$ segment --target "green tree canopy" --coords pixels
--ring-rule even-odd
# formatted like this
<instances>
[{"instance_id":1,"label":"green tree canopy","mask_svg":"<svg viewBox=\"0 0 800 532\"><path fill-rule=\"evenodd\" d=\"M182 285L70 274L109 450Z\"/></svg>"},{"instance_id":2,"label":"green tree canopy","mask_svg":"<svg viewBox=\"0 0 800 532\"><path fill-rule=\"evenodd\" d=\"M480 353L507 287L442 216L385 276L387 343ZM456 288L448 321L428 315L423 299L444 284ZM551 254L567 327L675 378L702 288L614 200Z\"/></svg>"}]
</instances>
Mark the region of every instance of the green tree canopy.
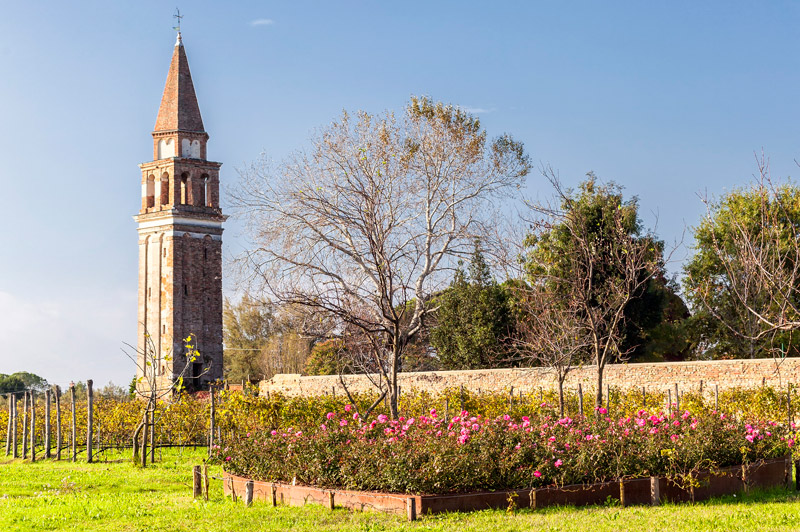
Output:
<instances>
[{"instance_id":1,"label":"green tree canopy","mask_svg":"<svg viewBox=\"0 0 800 532\"><path fill-rule=\"evenodd\" d=\"M223 311L224 357L225 378L235 381L252 378L261 378L264 373L262 362L262 350L275 330L275 308L269 301L253 299L246 293L238 304L232 304L229 300L225 300Z\"/></svg>"},{"instance_id":2,"label":"green tree canopy","mask_svg":"<svg viewBox=\"0 0 800 532\"><path fill-rule=\"evenodd\" d=\"M620 251L621 238L629 240L650 250L650 261L654 268L640 271L638 275L646 280L625 306L620 342L614 358L630 360L645 357L649 352L647 344L662 325L668 305L676 305L675 284L667 281L664 270L663 243L649 234L642 235L642 223L638 216L638 198L624 199L621 187L613 182L601 185L593 173L589 173L587 180L581 183L577 192L565 191L560 208L565 218L527 236L525 243L529 253L525 265L528 283L557 283L555 293L564 295L573 288L571 280L577 278L585 279L590 306L600 307L609 287L619 283L625 276L625 264L612 258ZM594 255L591 259L580 257L586 254Z\"/></svg>"},{"instance_id":3,"label":"green tree canopy","mask_svg":"<svg viewBox=\"0 0 800 532\"><path fill-rule=\"evenodd\" d=\"M508 365L509 350L507 341L512 332L513 324L508 291L493 279L478 242L477 242L466 273L461 266L456 271L451 286L434 299L438 308L435 318L436 323L430 333L430 341L437 354L442 369L475 369Z\"/></svg>"},{"instance_id":4,"label":"green tree canopy","mask_svg":"<svg viewBox=\"0 0 800 532\"><path fill-rule=\"evenodd\" d=\"M774 280L785 273L784 279L796 277L797 234L800 229L800 188L790 183L771 189L763 183L746 188L735 189L715 202L708 203L708 214L694 230L694 256L685 266L684 291L693 312L692 329L694 338L706 358L758 358L781 354L798 355L798 346L790 331L773 331L755 314L785 313L784 319L797 320L792 314L797 302L781 307L781 298L797 298L797 287L784 292ZM773 279L766 283L752 275L765 267ZM756 257L742 251L743 244L758 252L763 264L751 263Z\"/></svg>"}]
</instances>

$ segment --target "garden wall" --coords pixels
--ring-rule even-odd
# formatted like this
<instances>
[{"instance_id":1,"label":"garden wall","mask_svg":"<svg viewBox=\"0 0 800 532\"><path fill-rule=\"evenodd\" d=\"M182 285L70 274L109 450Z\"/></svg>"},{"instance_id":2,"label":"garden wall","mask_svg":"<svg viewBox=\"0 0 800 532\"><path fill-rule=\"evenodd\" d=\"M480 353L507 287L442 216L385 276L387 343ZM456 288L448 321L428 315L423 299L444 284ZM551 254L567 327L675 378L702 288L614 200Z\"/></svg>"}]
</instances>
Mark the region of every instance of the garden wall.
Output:
<instances>
[{"instance_id":1,"label":"garden wall","mask_svg":"<svg viewBox=\"0 0 800 532\"><path fill-rule=\"evenodd\" d=\"M647 387L649 391L666 390L678 384L682 392L713 389L716 384L721 389L740 387L772 386L779 387L800 382L800 358L788 358L781 361L772 359L620 364L606 365L603 382L615 388ZM418 390L435 394L448 388L457 388L461 386L472 393L509 391L513 385L514 392L531 393L540 389L556 388L555 374L546 368L504 369L402 373L399 379L401 390ZM279 374L260 383L260 393L264 395L277 392L290 396L307 396L345 393L338 376L302 376L298 374ZM580 382L585 390L593 388L596 378L596 366L584 366L571 371L567 378L566 387L574 390ZM343 377L351 392L371 392L375 389L365 375L352 375Z\"/></svg>"}]
</instances>

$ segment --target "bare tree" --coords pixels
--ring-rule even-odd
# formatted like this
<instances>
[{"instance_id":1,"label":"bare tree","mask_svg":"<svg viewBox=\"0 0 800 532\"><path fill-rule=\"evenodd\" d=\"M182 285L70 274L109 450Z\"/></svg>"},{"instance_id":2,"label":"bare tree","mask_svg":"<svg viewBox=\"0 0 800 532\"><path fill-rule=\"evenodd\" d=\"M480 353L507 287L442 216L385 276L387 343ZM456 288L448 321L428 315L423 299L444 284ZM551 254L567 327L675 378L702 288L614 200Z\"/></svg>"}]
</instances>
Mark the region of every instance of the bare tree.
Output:
<instances>
[{"instance_id":1,"label":"bare tree","mask_svg":"<svg viewBox=\"0 0 800 532\"><path fill-rule=\"evenodd\" d=\"M196 339L192 334L184 340L186 350L184 368L177 374L163 375L160 370L162 363L167 367L172 367L171 360L171 353L160 355L151 336L146 333L143 344L143 351L125 342L125 346L132 352L122 348L124 354L136 363L139 377L136 382L135 391L136 396L143 400L142 419L132 435L133 453L132 457L134 464L139 463L142 467L146 467L148 450L148 437L151 449L154 444L154 433L157 422L156 412L159 401L169 398L184 389L184 378L191 373L192 364L200 358L200 353L195 349ZM203 373L207 372L209 368L205 368Z\"/></svg>"},{"instance_id":2,"label":"bare tree","mask_svg":"<svg viewBox=\"0 0 800 532\"><path fill-rule=\"evenodd\" d=\"M564 361L588 345L588 354L596 366L597 372L595 407L600 408L603 402L603 377L606 364L613 359L624 359L628 352L624 347L626 310L630 302L641 295L650 279L663 269L662 244L650 233L642 235L635 201L623 202L619 188L612 184L605 186L599 185L591 173L578 196L564 188L553 170L547 167L543 173L555 189L555 203L530 204L534 216L527 241L526 269L532 284L547 286L542 293L547 297L534 300L542 306L536 312L543 315L538 326L550 332L550 338L539 340L550 353L541 355L566 368ZM562 334L555 329L560 321L568 329Z\"/></svg>"},{"instance_id":3,"label":"bare tree","mask_svg":"<svg viewBox=\"0 0 800 532\"><path fill-rule=\"evenodd\" d=\"M758 161L758 177L748 188L732 192L719 202L703 197L708 212L699 230L703 231L705 249L699 250L712 256L717 269L711 274L689 271L693 297L700 300L706 309L728 329L751 345L750 356L755 356L755 346L765 346L778 360L785 355L783 341L791 342L793 333L800 328L800 209L800 188L789 183L784 184L776 183L771 179L768 163L762 154ZM720 301L731 301L730 308L722 307Z\"/></svg>"},{"instance_id":4,"label":"bare tree","mask_svg":"<svg viewBox=\"0 0 800 532\"><path fill-rule=\"evenodd\" d=\"M238 208L250 215L252 232L258 247L246 255L248 268L277 301L297 304L334 315L341 323L357 327L369 336L379 372L388 389L391 414L397 416L397 378L406 345L423 328L426 316L433 310L427 296L446 284L446 271L453 268L456 258L468 255L472 241L493 226L494 201L519 186L530 167L521 145L504 135L489 144L478 120L456 107L433 102L427 98L413 98L400 119L389 113L377 117L361 111L353 118L348 113L315 136L309 149L294 156L274 171L266 164L257 164L244 173L242 189L234 195Z\"/></svg>"},{"instance_id":5,"label":"bare tree","mask_svg":"<svg viewBox=\"0 0 800 532\"><path fill-rule=\"evenodd\" d=\"M581 292L572 287L567 286L568 293L555 291L557 284L541 279L533 286L519 285L513 286L514 303L518 316L515 326L515 332L511 340L516 359L527 365L548 367L554 372L558 387L560 417L565 416L564 393L564 383L569 372L586 359L591 342L582 318Z\"/></svg>"}]
</instances>

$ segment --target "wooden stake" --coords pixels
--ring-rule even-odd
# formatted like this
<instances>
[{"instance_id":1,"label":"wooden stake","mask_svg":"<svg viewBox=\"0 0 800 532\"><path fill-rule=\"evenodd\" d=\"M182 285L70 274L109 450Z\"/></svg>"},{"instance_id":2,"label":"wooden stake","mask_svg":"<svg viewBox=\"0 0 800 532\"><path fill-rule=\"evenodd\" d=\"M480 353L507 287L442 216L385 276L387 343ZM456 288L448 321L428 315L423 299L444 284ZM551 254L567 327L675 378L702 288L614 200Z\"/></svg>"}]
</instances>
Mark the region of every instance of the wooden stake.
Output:
<instances>
[{"instance_id":1,"label":"wooden stake","mask_svg":"<svg viewBox=\"0 0 800 532\"><path fill-rule=\"evenodd\" d=\"M61 405L60 401L61 397L61 391L60 386L56 385L55 388L56 414L56 460L61 460L62 436L61 409Z\"/></svg>"},{"instance_id":2,"label":"wooden stake","mask_svg":"<svg viewBox=\"0 0 800 532\"><path fill-rule=\"evenodd\" d=\"M92 454L93 432L93 380L88 378L87 383L87 440L86 444L87 462L91 463L93 458Z\"/></svg>"},{"instance_id":3,"label":"wooden stake","mask_svg":"<svg viewBox=\"0 0 800 532\"><path fill-rule=\"evenodd\" d=\"M45 392L45 419L44 434L45 454L45 458L47 459L51 458L51 397L52 393L49 387Z\"/></svg>"},{"instance_id":4,"label":"wooden stake","mask_svg":"<svg viewBox=\"0 0 800 532\"><path fill-rule=\"evenodd\" d=\"M17 429L18 421L18 400L16 394L12 394L13 419L12 426L12 436L13 458L19 458L18 449Z\"/></svg>"},{"instance_id":5,"label":"wooden stake","mask_svg":"<svg viewBox=\"0 0 800 532\"><path fill-rule=\"evenodd\" d=\"M449 399L446 398L445 401L444 424L448 424L449 420Z\"/></svg>"},{"instance_id":6,"label":"wooden stake","mask_svg":"<svg viewBox=\"0 0 800 532\"><path fill-rule=\"evenodd\" d=\"M606 384L606 409L610 414L611 409L610 408L611 395L610 390L610 385Z\"/></svg>"},{"instance_id":7,"label":"wooden stake","mask_svg":"<svg viewBox=\"0 0 800 532\"><path fill-rule=\"evenodd\" d=\"M7 434L5 442L5 456L9 456L11 451L11 441L12 425L13 411L13 407L11 399L11 394L7 394L8 411L7 430Z\"/></svg>"},{"instance_id":8,"label":"wooden stake","mask_svg":"<svg viewBox=\"0 0 800 532\"><path fill-rule=\"evenodd\" d=\"M791 383L788 383L787 390L787 427L791 429L792 424L793 420L792 410L791 395L792 387Z\"/></svg>"},{"instance_id":9,"label":"wooden stake","mask_svg":"<svg viewBox=\"0 0 800 532\"><path fill-rule=\"evenodd\" d=\"M715 411L719 411L719 385L715 383Z\"/></svg>"},{"instance_id":10,"label":"wooden stake","mask_svg":"<svg viewBox=\"0 0 800 532\"><path fill-rule=\"evenodd\" d=\"M415 521L417 517L416 510L416 499L410 496L407 500L407 517L408 521Z\"/></svg>"},{"instance_id":11,"label":"wooden stake","mask_svg":"<svg viewBox=\"0 0 800 532\"><path fill-rule=\"evenodd\" d=\"M583 395L582 384L578 382L578 400L579 406L578 404L579 415L583 415Z\"/></svg>"},{"instance_id":12,"label":"wooden stake","mask_svg":"<svg viewBox=\"0 0 800 532\"><path fill-rule=\"evenodd\" d=\"M621 479L619 482L619 486L620 504L622 508L626 507L625 487L624 480Z\"/></svg>"},{"instance_id":13,"label":"wooden stake","mask_svg":"<svg viewBox=\"0 0 800 532\"><path fill-rule=\"evenodd\" d=\"M647 404L646 387L644 386L642 386L642 405L643 409L646 409L647 408Z\"/></svg>"},{"instance_id":14,"label":"wooden stake","mask_svg":"<svg viewBox=\"0 0 800 532\"><path fill-rule=\"evenodd\" d=\"M672 392L669 388L667 391L668 395L668 406L667 411L668 413L671 412L672 408L673 401L672 400Z\"/></svg>"},{"instance_id":15,"label":"wooden stake","mask_svg":"<svg viewBox=\"0 0 800 532\"><path fill-rule=\"evenodd\" d=\"M23 460L27 459L28 449L28 410L29 408L28 395L27 391L23 392L24 396L24 404L23 427L22 435L23 445Z\"/></svg>"},{"instance_id":16,"label":"wooden stake","mask_svg":"<svg viewBox=\"0 0 800 532\"><path fill-rule=\"evenodd\" d=\"M77 457L76 442L76 412L75 393L75 389L74 385L70 385L71 407L71 461L75 462Z\"/></svg>"},{"instance_id":17,"label":"wooden stake","mask_svg":"<svg viewBox=\"0 0 800 532\"><path fill-rule=\"evenodd\" d=\"M35 391L31 389L30 393L31 415L30 437L31 457L31 462L35 462L36 457L35 440L36 429L35 428L36 418L36 414Z\"/></svg>"},{"instance_id":18,"label":"wooden stake","mask_svg":"<svg viewBox=\"0 0 800 532\"><path fill-rule=\"evenodd\" d=\"M675 397L675 405L676 413L680 413L680 401L678 383L674 383Z\"/></svg>"},{"instance_id":19,"label":"wooden stake","mask_svg":"<svg viewBox=\"0 0 800 532\"><path fill-rule=\"evenodd\" d=\"M208 465L205 461L203 465L204 488L204 497L205 501L209 501L209 484L208 469Z\"/></svg>"},{"instance_id":20,"label":"wooden stake","mask_svg":"<svg viewBox=\"0 0 800 532\"><path fill-rule=\"evenodd\" d=\"M214 389L215 388L211 387L210 392L210 425L209 442L208 455L211 456L214 443L215 417L215 407L216 409Z\"/></svg>"},{"instance_id":21,"label":"wooden stake","mask_svg":"<svg viewBox=\"0 0 800 532\"><path fill-rule=\"evenodd\" d=\"M277 488L274 484L272 487L271 485L271 492L272 506L275 507L277 506Z\"/></svg>"},{"instance_id":22,"label":"wooden stake","mask_svg":"<svg viewBox=\"0 0 800 532\"><path fill-rule=\"evenodd\" d=\"M530 491L529 498L529 505L532 510L536 510L537 507L536 490L535 488Z\"/></svg>"},{"instance_id":23,"label":"wooden stake","mask_svg":"<svg viewBox=\"0 0 800 532\"><path fill-rule=\"evenodd\" d=\"M328 509L330 510L334 510L335 506L335 492L331 490L328 494Z\"/></svg>"},{"instance_id":24,"label":"wooden stake","mask_svg":"<svg viewBox=\"0 0 800 532\"><path fill-rule=\"evenodd\" d=\"M650 502L652 506L658 506L661 504L660 489L660 483L658 477L650 477Z\"/></svg>"},{"instance_id":25,"label":"wooden stake","mask_svg":"<svg viewBox=\"0 0 800 532\"><path fill-rule=\"evenodd\" d=\"M246 507L252 506L254 486L254 480L248 480L245 485L245 503Z\"/></svg>"},{"instance_id":26,"label":"wooden stake","mask_svg":"<svg viewBox=\"0 0 800 532\"><path fill-rule=\"evenodd\" d=\"M193 498L197 499L201 496L202 492L202 487L201 466L197 465L193 467Z\"/></svg>"}]
</instances>

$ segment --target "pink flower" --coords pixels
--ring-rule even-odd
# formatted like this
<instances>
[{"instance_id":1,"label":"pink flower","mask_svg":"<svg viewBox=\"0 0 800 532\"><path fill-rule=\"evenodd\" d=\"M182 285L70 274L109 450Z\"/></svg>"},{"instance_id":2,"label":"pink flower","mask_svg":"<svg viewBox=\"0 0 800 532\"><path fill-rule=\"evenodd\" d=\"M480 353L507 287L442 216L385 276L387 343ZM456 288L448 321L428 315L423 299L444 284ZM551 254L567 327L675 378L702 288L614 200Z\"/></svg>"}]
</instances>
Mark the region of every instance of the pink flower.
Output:
<instances>
[{"instance_id":1,"label":"pink flower","mask_svg":"<svg viewBox=\"0 0 800 532\"><path fill-rule=\"evenodd\" d=\"M748 441L752 443L754 440L754 436L751 434L749 434L744 437L748 440Z\"/></svg>"},{"instance_id":2,"label":"pink flower","mask_svg":"<svg viewBox=\"0 0 800 532\"><path fill-rule=\"evenodd\" d=\"M346 404L344 408L346 412L350 413L349 412L351 411L352 407L350 404Z\"/></svg>"},{"instance_id":3,"label":"pink flower","mask_svg":"<svg viewBox=\"0 0 800 532\"><path fill-rule=\"evenodd\" d=\"M677 441L679 438L680 437L676 434L672 434L670 437L671 440L673 441Z\"/></svg>"},{"instance_id":4,"label":"pink flower","mask_svg":"<svg viewBox=\"0 0 800 532\"><path fill-rule=\"evenodd\" d=\"M563 463L561 459L557 459L554 463L554 465L556 468L560 467Z\"/></svg>"},{"instance_id":5,"label":"pink flower","mask_svg":"<svg viewBox=\"0 0 800 532\"><path fill-rule=\"evenodd\" d=\"M359 418L359 417L358 413L354 413L352 417L353 420L358 420Z\"/></svg>"},{"instance_id":6,"label":"pink flower","mask_svg":"<svg viewBox=\"0 0 800 532\"><path fill-rule=\"evenodd\" d=\"M536 470L533 474L535 478L540 478L542 475L540 471Z\"/></svg>"},{"instance_id":7,"label":"pink flower","mask_svg":"<svg viewBox=\"0 0 800 532\"><path fill-rule=\"evenodd\" d=\"M342 419L339 424L339 425L343 427L344 426L348 425L348 421L346 419Z\"/></svg>"},{"instance_id":8,"label":"pink flower","mask_svg":"<svg viewBox=\"0 0 800 532\"><path fill-rule=\"evenodd\" d=\"M329 420L330 420L335 417L335 414L333 412L329 412L326 414L326 418Z\"/></svg>"},{"instance_id":9,"label":"pink flower","mask_svg":"<svg viewBox=\"0 0 800 532\"><path fill-rule=\"evenodd\" d=\"M272 430L270 434L273 436L276 436L277 435L277 431L276 430Z\"/></svg>"},{"instance_id":10,"label":"pink flower","mask_svg":"<svg viewBox=\"0 0 800 532\"><path fill-rule=\"evenodd\" d=\"M377 421L380 423L386 423L388 419L388 416L384 414L381 414L377 417Z\"/></svg>"},{"instance_id":11,"label":"pink flower","mask_svg":"<svg viewBox=\"0 0 800 532\"><path fill-rule=\"evenodd\" d=\"M601 407L596 410L602 415L604 415L608 413L608 410L605 408Z\"/></svg>"}]
</instances>

